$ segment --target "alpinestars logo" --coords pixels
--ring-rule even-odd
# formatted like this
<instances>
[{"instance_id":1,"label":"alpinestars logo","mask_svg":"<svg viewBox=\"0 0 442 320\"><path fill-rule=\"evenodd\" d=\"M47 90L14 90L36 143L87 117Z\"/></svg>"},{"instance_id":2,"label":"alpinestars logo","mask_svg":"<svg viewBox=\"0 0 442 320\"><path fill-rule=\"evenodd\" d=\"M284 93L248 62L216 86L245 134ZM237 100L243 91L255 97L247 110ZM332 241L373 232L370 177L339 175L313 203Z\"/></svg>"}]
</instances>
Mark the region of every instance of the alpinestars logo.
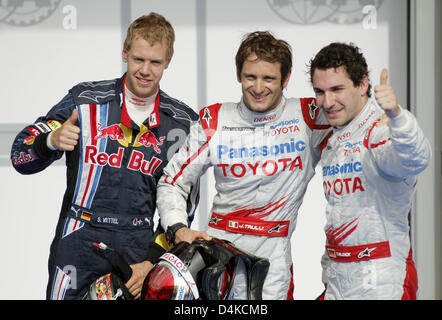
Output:
<instances>
[{"instance_id":1,"label":"alpinestars logo","mask_svg":"<svg viewBox=\"0 0 442 320\"><path fill-rule=\"evenodd\" d=\"M315 118L315 113L318 108L316 105L314 100L312 100L312 101L309 105L309 114L312 120L313 119Z\"/></svg>"},{"instance_id":2,"label":"alpinestars logo","mask_svg":"<svg viewBox=\"0 0 442 320\"><path fill-rule=\"evenodd\" d=\"M209 222L209 224L213 224L217 225L219 221L223 220L222 218L216 217L212 217Z\"/></svg>"},{"instance_id":3,"label":"alpinestars logo","mask_svg":"<svg viewBox=\"0 0 442 320\"><path fill-rule=\"evenodd\" d=\"M277 224L279 225L275 226L268 230L268 232L269 234L275 232L280 233L282 228L286 227L289 225L285 225Z\"/></svg>"},{"instance_id":4,"label":"alpinestars logo","mask_svg":"<svg viewBox=\"0 0 442 320\"><path fill-rule=\"evenodd\" d=\"M358 254L358 258L361 259L364 257L369 257L371 256L371 252L375 250L378 247L373 247L375 248L367 248L362 251Z\"/></svg>"},{"instance_id":5,"label":"alpinestars logo","mask_svg":"<svg viewBox=\"0 0 442 320\"><path fill-rule=\"evenodd\" d=\"M212 118L210 114L210 111L207 107L204 111L204 115L202 117L206 122L207 127L210 127L210 121Z\"/></svg>"}]
</instances>

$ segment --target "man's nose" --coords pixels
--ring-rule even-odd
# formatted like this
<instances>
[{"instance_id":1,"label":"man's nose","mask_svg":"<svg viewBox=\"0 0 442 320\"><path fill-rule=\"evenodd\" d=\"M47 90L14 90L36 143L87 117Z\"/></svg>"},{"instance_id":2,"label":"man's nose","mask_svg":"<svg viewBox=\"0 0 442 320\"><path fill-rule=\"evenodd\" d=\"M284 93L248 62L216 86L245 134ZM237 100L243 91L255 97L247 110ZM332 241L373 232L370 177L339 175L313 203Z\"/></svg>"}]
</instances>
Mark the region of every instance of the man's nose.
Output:
<instances>
[{"instance_id":1,"label":"man's nose","mask_svg":"<svg viewBox=\"0 0 442 320\"><path fill-rule=\"evenodd\" d=\"M254 92L258 94L263 93L265 89L265 85L263 80L257 79L254 83L253 88Z\"/></svg>"},{"instance_id":2,"label":"man's nose","mask_svg":"<svg viewBox=\"0 0 442 320\"><path fill-rule=\"evenodd\" d=\"M150 74L151 72L151 67L150 62L146 62L148 61L144 62L142 66L141 65L140 73L144 76L146 76Z\"/></svg>"},{"instance_id":3,"label":"man's nose","mask_svg":"<svg viewBox=\"0 0 442 320\"><path fill-rule=\"evenodd\" d=\"M335 99L333 93L329 92L325 92L324 94L323 107L327 109L333 107L335 103Z\"/></svg>"}]
</instances>

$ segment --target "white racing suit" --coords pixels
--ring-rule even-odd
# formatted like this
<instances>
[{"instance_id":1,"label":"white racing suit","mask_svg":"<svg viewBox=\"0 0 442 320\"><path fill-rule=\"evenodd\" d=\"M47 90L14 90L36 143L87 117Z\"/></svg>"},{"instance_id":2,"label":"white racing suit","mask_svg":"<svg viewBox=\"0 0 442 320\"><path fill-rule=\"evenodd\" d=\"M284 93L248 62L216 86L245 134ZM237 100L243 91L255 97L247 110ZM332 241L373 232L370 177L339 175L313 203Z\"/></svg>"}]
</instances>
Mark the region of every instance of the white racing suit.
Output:
<instances>
[{"instance_id":1,"label":"white racing suit","mask_svg":"<svg viewBox=\"0 0 442 320\"><path fill-rule=\"evenodd\" d=\"M383 112L370 98L361 113L345 127L338 129L334 128L331 136L323 144L321 159L323 170L323 186L328 203L326 211L327 221L325 228L327 243L322 263L324 268L323 280L328 284L324 299L416 299L417 275L413 260L409 236L409 226L408 217L417 181L416 175L427 167L431 154L429 144L413 115L409 112L403 109L397 118L389 119L389 125L379 123Z\"/></svg>"},{"instance_id":2,"label":"white racing suit","mask_svg":"<svg viewBox=\"0 0 442 320\"><path fill-rule=\"evenodd\" d=\"M314 169L319 159L320 144L330 130L326 119L316 106L313 98L289 99L283 98L279 106L268 113L253 113L242 102L217 104L204 108L200 112L200 121L192 126L187 140L165 169L157 190L157 203L162 225L165 229L169 226L179 222L187 224L186 199L192 186L210 165L214 167L216 195L213 200L213 205L207 232L214 237L231 241L238 248L251 254L269 259L270 266L263 288L263 299L292 299L293 286L290 238L296 226L297 213L302 201L308 183L315 173ZM246 283L234 283L233 299L244 299Z\"/></svg>"}]
</instances>

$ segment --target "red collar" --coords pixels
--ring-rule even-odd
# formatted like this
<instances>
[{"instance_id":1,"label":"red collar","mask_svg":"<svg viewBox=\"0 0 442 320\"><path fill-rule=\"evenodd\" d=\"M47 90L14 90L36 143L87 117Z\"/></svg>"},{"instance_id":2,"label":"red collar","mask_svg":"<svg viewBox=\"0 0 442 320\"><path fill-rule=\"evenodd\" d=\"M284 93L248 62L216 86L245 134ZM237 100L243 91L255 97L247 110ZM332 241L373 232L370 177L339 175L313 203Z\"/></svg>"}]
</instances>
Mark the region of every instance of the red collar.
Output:
<instances>
[{"instance_id":1,"label":"red collar","mask_svg":"<svg viewBox=\"0 0 442 320\"><path fill-rule=\"evenodd\" d=\"M160 97L159 91L158 89L158 93L155 100L155 104L154 109L150 115L148 119L148 124L149 128L153 128L159 126L160 124L159 108L160 100L159 95ZM127 111L125 95L125 87L126 77L125 75L123 82L123 88L122 93L123 91L122 106L121 123L125 126L129 128L133 128L132 123L133 123Z\"/></svg>"}]
</instances>

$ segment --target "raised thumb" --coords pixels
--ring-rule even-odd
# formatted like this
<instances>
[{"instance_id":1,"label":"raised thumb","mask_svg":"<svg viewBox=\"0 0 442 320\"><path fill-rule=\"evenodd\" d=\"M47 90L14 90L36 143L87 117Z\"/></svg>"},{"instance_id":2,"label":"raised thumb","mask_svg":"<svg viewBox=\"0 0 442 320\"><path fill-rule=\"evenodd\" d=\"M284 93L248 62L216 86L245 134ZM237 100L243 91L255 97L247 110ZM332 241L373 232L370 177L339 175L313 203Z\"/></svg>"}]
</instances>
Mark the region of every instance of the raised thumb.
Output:
<instances>
[{"instance_id":1,"label":"raised thumb","mask_svg":"<svg viewBox=\"0 0 442 320\"><path fill-rule=\"evenodd\" d=\"M78 119L78 110L76 109L74 109L70 117L67 121L71 123L71 124L75 124L75 123Z\"/></svg>"},{"instance_id":2,"label":"raised thumb","mask_svg":"<svg viewBox=\"0 0 442 320\"><path fill-rule=\"evenodd\" d=\"M382 85L386 85L388 80L388 73L387 69L383 69L381 73L380 80L380 84Z\"/></svg>"}]
</instances>

